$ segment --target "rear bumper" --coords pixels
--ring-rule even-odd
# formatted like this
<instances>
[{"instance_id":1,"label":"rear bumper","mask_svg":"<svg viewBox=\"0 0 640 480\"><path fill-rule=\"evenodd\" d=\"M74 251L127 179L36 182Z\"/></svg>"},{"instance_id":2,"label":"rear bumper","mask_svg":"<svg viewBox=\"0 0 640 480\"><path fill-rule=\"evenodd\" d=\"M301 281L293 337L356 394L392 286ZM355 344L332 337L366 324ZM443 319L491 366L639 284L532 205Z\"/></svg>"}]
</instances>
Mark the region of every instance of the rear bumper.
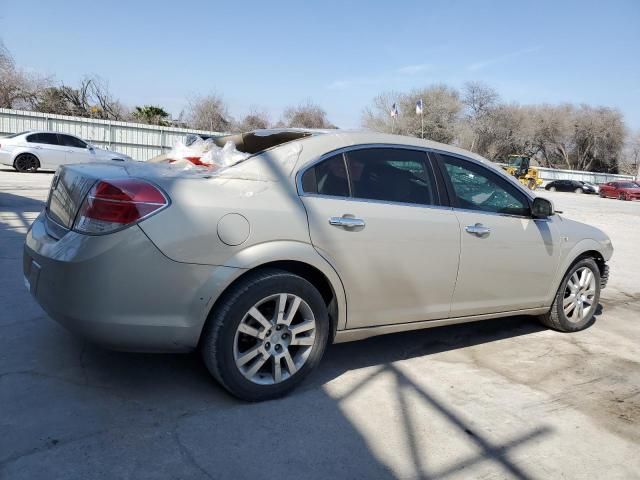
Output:
<instances>
[{"instance_id":1,"label":"rear bumper","mask_svg":"<svg viewBox=\"0 0 640 480\"><path fill-rule=\"evenodd\" d=\"M8 152L3 150L0 150L0 164L13 167L12 157L11 153Z\"/></svg>"},{"instance_id":2,"label":"rear bumper","mask_svg":"<svg viewBox=\"0 0 640 480\"><path fill-rule=\"evenodd\" d=\"M90 236L69 232L58 241L47 234L42 213L33 224L26 238L24 250L24 265L25 284L45 311L55 320L69 329L92 341L112 349L134 351L189 351L196 347L207 315L216 298L242 270L232 268L179 263L165 257L137 226L104 236Z\"/></svg>"}]
</instances>

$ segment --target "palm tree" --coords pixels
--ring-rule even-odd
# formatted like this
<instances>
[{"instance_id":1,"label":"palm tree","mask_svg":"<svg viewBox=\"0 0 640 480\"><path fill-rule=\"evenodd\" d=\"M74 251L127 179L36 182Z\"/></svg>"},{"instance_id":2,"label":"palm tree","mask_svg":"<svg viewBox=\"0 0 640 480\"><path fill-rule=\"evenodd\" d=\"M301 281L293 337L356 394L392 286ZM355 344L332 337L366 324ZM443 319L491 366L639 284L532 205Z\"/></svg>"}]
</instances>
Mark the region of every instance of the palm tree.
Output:
<instances>
[{"instance_id":1,"label":"palm tree","mask_svg":"<svg viewBox=\"0 0 640 480\"><path fill-rule=\"evenodd\" d=\"M141 107L137 105L133 113L133 117L137 120L143 123L155 125L169 125L167 119L169 115L162 107L151 105L145 105Z\"/></svg>"}]
</instances>

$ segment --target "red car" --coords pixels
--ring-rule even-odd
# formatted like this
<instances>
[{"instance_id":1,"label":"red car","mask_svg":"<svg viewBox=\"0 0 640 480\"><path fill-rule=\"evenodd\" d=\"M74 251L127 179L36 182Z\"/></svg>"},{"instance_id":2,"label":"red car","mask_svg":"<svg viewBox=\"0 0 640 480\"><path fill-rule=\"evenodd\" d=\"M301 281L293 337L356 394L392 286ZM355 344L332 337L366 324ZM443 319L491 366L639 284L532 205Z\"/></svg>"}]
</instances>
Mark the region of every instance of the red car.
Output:
<instances>
[{"instance_id":1,"label":"red car","mask_svg":"<svg viewBox=\"0 0 640 480\"><path fill-rule=\"evenodd\" d=\"M616 182L610 182L599 186L599 195L604 198L606 197L617 198L621 200L635 200L640 199L640 185L631 181L620 181Z\"/></svg>"}]
</instances>

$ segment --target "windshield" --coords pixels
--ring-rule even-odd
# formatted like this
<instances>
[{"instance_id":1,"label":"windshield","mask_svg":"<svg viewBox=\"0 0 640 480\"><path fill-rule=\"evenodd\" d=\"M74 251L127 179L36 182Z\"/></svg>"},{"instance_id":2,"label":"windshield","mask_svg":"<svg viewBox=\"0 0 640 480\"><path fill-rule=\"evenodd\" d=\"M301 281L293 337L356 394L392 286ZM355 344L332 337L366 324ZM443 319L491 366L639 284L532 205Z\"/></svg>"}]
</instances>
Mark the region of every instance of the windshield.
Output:
<instances>
[{"instance_id":1,"label":"windshield","mask_svg":"<svg viewBox=\"0 0 640 480\"><path fill-rule=\"evenodd\" d=\"M631 182L622 182L618 184L618 188L638 188L638 184Z\"/></svg>"},{"instance_id":2,"label":"windshield","mask_svg":"<svg viewBox=\"0 0 640 480\"><path fill-rule=\"evenodd\" d=\"M511 156L513 157L509 157L508 163L510 167L511 166L517 167L520 168L523 162L523 157L519 156Z\"/></svg>"}]
</instances>

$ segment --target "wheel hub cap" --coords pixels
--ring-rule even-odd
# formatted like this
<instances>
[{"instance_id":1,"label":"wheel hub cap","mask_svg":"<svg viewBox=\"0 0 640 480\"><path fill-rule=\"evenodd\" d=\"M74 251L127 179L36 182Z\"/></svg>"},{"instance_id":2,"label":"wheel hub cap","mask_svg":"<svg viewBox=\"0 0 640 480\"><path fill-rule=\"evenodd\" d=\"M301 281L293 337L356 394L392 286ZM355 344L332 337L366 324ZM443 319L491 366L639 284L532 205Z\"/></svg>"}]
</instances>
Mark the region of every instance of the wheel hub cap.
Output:
<instances>
[{"instance_id":1,"label":"wheel hub cap","mask_svg":"<svg viewBox=\"0 0 640 480\"><path fill-rule=\"evenodd\" d=\"M563 308L565 315L570 322L580 322L590 315L594 307L594 303L596 292L596 278L593 271L588 267L581 267L572 274L567 283L563 300Z\"/></svg>"},{"instance_id":2,"label":"wheel hub cap","mask_svg":"<svg viewBox=\"0 0 640 480\"><path fill-rule=\"evenodd\" d=\"M315 341L316 321L312 310L303 299L293 294L282 293L269 296L259 301L245 314L236 331L233 350L236 367L245 378L256 384L274 384L282 382L294 375L306 362L314 346Z\"/></svg>"}]
</instances>

